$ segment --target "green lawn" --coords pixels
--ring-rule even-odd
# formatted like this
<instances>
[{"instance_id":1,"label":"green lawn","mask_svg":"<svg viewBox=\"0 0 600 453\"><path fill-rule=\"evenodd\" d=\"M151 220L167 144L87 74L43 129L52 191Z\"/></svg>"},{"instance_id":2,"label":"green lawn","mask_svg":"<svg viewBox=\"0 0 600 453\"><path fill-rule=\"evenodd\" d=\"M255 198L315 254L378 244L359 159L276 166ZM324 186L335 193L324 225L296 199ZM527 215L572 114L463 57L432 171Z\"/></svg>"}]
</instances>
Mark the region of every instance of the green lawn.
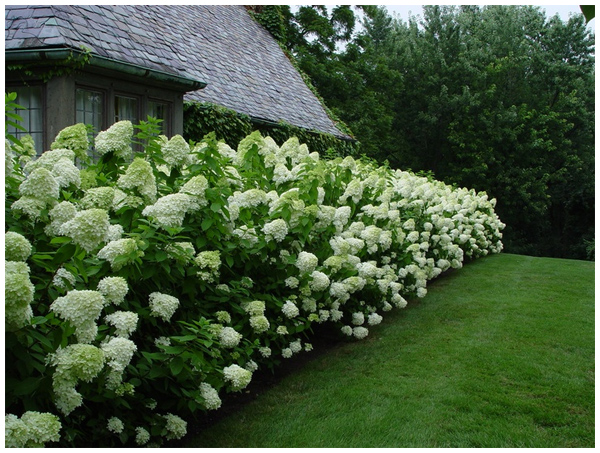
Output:
<instances>
[{"instance_id":1,"label":"green lawn","mask_svg":"<svg viewBox=\"0 0 600 453\"><path fill-rule=\"evenodd\" d=\"M237 411L210 427L186 439L185 445L191 447L594 447L595 430L594 401L594 263L590 262L500 254L481 259L431 283L426 298L410 302L407 308L390 312L365 340L339 344L318 356Z\"/></svg>"}]
</instances>

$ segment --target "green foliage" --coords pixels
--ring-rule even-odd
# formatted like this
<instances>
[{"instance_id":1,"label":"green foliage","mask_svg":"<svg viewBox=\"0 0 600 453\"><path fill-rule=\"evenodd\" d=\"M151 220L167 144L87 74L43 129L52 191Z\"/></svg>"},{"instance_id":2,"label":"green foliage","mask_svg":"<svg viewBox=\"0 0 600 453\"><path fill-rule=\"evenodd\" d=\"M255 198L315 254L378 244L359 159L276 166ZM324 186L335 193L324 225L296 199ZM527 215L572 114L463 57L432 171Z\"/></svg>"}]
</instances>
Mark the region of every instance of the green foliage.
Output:
<instances>
[{"instance_id":1,"label":"green foliage","mask_svg":"<svg viewBox=\"0 0 600 453\"><path fill-rule=\"evenodd\" d=\"M503 253L479 260L435 282L423 302L394 313L373 330L372 341L365 343L337 343L267 389L259 389L261 395L184 442L185 448L278 448L285 447L320 448L504 448L592 448L595 444L595 381L594 264L583 261L528 257ZM578 332L571 335L556 335L560 332Z\"/></svg>"},{"instance_id":2,"label":"green foliage","mask_svg":"<svg viewBox=\"0 0 600 453\"><path fill-rule=\"evenodd\" d=\"M508 225L505 236L507 249L516 253L577 258L586 258L583 239L593 235L594 185L594 37L586 27L583 16L573 16L565 23L557 16L548 19L538 6L425 6L422 20L411 17L407 23L392 18L383 7L363 8L362 30L345 41L348 28L340 25L339 34L331 33L336 28L329 12L318 7L307 7L295 14L288 13L288 48L333 112L346 122L361 145L361 152L397 168L433 171L437 177L448 183L484 190L500 199L498 210ZM333 49L330 42L346 43L344 48Z\"/></svg>"},{"instance_id":3,"label":"green foliage","mask_svg":"<svg viewBox=\"0 0 600 453\"><path fill-rule=\"evenodd\" d=\"M449 187L443 183L350 157L325 160L293 136L280 145L256 131L240 140L236 151L210 133L197 143L158 135L158 122L150 119L135 127L128 121L121 121L95 136L96 161L83 159L75 166L76 152L87 142L87 128L75 126L59 133L56 147L34 160L23 159L23 148L6 147L5 254L11 261L5 262L6 411L14 429L7 431L7 442L29 441L16 430L27 412L40 412L48 422L46 441L57 442L56 425L61 423L59 447L155 445L184 436L187 422L198 412L217 409L221 403L219 394L244 390L257 367L272 368L301 351L310 351L310 332L318 323L360 340L382 319L381 313L407 305L404 297L425 296L427 281L471 259L501 251L502 224L494 212L495 201L483 193Z\"/></svg>"},{"instance_id":4,"label":"green foliage","mask_svg":"<svg viewBox=\"0 0 600 453\"><path fill-rule=\"evenodd\" d=\"M70 49L67 57L60 60L51 60L39 62L15 64L7 65L7 70L20 74L23 76L41 78L45 83L55 77L71 74L87 65L91 57L91 49L85 46L81 45L79 50Z\"/></svg>"},{"instance_id":5,"label":"green foliage","mask_svg":"<svg viewBox=\"0 0 600 453\"><path fill-rule=\"evenodd\" d=\"M359 144L355 142L338 138L332 135L300 128L284 122L273 123L254 121L248 116L220 106L208 103L186 102L184 106L184 136L191 140L199 141L208 133L214 132L217 140L223 140L234 147L239 144L241 140L255 130L259 130L262 134L271 136L277 142L282 143L292 137L296 137L314 151L332 156L357 156Z\"/></svg>"}]
</instances>

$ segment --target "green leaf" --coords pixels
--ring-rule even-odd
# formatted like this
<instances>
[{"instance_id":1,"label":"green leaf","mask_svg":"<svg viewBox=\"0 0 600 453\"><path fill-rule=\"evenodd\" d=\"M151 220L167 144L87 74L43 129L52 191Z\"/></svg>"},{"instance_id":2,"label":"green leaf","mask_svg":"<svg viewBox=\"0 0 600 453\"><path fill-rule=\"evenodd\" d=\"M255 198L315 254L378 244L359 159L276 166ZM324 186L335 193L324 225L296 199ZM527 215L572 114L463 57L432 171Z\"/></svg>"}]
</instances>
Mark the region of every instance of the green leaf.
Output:
<instances>
[{"instance_id":1,"label":"green leaf","mask_svg":"<svg viewBox=\"0 0 600 453\"><path fill-rule=\"evenodd\" d=\"M178 376L176 375L180 374L183 369L184 365L183 359L180 357L175 357L171 362L169 366L173 376Z\"/></svg>"},{"instance_id":2,"label":"green leaf","mask_svg":"<svg viewBox=\"0 0 600 453\"><path fill-rule=\"evenodd\" d=\"M204 219L201 225L202 230L205 231L209 229L213 224L214 222L212 218L207 218L205 219Z\"/></svg>"}]
</instances>

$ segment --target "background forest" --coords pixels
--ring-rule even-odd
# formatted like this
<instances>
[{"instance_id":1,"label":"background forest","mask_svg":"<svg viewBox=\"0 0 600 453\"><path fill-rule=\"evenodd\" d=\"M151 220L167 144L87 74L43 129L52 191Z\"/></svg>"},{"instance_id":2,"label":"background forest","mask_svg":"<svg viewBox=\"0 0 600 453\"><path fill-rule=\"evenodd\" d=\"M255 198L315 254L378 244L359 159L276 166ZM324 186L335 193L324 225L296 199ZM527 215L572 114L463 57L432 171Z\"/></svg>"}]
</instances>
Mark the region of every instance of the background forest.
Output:
<instances>
[{"instance_id":1,"label":"background forest","mask_svg":"<svg viewBox=\"0 0 600 453\"><path fill-rule=\"evenodd\" d=\"M361 145L360 152L394 168L429 173L449 184L485 191L498 200L496 211L506 225L503 242L508 253L583 259L594 259L594 47L595 37L586 27L583 15L572 16L566 23L557 16L548 18L538 6L424 6L423 15L405 22L392 17L384 7L372 6L303 7L275 6L255 7L254 16L274 35L308 77L333 113L348 126Z\"/></svg>"}]
</instances>

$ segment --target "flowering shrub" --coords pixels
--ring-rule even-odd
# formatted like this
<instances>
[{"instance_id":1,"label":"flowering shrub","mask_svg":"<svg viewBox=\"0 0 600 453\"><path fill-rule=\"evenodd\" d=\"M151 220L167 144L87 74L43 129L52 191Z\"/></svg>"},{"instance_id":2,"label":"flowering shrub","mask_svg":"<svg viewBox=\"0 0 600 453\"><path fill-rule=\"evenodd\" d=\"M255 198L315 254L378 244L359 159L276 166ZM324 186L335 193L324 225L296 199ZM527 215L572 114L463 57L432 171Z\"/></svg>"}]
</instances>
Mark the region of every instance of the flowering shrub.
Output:
<instances>
[{"instance_id":1,"label":"flowering shrub","mask_svg":"<svg viewBox=\"0 0 600 453\"><path fill-rule=\"evenodd\" d=\"M5 269L7 446L36 445L54 441L63 446L159 445L162 439L180 439L187 431L185 419L195 412L220 408L222 393L244 390L259 367L269 367L310 349L310 326L324 323L346 335L362 340L392 307L404 308L407 298L425 296L427 282L449 268L460 268L465 260L501 251L501 223L494 212L495 201L473 190L456 189L439 182L352 158L324 160L293 138L278 146L272 139L253 132L234 149L208 135L201 143L188 144L180 137L157 137L152 123L142 123L135 138L131 124L122 121L97 137L100 160L92 164L80 151L87 141L85 127L73 127L58 135L56 144L35 160L23 159L22 148L7 146ZM144 141L144 152L134 152L133 139Z\"/></svg>"}]
</instances>

